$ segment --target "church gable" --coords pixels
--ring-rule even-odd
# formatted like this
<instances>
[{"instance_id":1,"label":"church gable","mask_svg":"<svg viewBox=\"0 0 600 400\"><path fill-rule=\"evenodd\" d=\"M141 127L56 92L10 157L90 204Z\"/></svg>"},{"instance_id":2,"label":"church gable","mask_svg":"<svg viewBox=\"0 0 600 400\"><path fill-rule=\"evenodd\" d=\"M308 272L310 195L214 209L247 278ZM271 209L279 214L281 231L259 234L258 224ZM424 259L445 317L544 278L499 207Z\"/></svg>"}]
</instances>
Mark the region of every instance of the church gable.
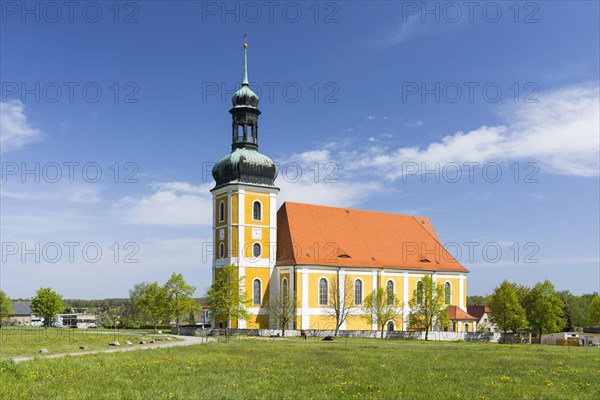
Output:
<instances>
[{"instance_id":1,"label":"church gable","mask_svg":"<svg viewBox=\"0 0 600 400\"><path fill-rule=\"evenodd\" d=\"M412 270L431 271L468 272L441 244L429 220L424 217L294 203L286 202L278 212L278 238L277 265L318 265L348 267L396 268Z\"/></svg>"}]
</instances>

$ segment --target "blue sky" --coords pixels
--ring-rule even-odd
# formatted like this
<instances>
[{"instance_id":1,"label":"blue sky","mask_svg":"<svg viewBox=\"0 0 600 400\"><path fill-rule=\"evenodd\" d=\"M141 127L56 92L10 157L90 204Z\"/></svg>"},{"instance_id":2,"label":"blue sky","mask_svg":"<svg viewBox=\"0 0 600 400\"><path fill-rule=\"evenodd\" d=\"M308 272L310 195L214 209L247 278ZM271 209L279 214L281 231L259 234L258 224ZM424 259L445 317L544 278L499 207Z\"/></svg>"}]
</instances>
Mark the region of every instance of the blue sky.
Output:
<instances>
[{"instance_id":1,"label":"blue sky","mask_svg":"<svg viewBox=\"0 0 600 400\"><path fill-rule=\"evenodd\" d=\"M70 12L64 2L55 2L61 9L48 8L44 2L2 2L0 71L2 111L2 249L1 288L13 297L28 297L41 286L51 286L68 298L125 297L130 286L141 281L166 281L172 272L179 272L202 293L210 286L209 252L212 179L205 172L230 149L230 98L241 82L243 33L248 32L250 82L260 97L260 151L281 163L279 204L286 200L429 216L443 242L469 270L469 295L490 293L504 278L530 285L548 278L559 288L581 293L600 290L599 211L599 7L598 2L478 2L471 11L463 3L421 2L281 2L271 10L269 2L217 2L142 2L83 2ZM39 163L39 184L32 172Z\"/></svg>"}]
</instances>

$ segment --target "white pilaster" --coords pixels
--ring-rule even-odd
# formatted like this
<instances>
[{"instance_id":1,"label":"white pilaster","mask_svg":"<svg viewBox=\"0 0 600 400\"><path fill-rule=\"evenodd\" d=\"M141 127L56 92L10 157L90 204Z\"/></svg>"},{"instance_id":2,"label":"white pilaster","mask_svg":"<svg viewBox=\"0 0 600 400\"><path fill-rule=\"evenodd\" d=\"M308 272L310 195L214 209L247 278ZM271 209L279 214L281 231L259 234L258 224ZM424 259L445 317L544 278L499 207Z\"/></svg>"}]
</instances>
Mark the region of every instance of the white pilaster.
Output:
<instances>
[{"instance_id":1,"label":"white pilaster","mask_svg":"<svg viewBox=\"0 0 600 400\"><path fill-rule=\"evenodd\" d=\"M345 293L346 271L344 270L340 270L339 272L338 279L338 283L339 297L340 301L345 300ZM345 330L346 328L346 321L344 320L339 329L341 330ZM344 303L343 307L348 307L349 305Z\"/></svg>"},{"instance_id":2,"label":"white pilaster","mask_svg":"<svg viewBox=\"0 0 600 400\"><path fill-rule=\"evenodd\" d=\"M274 299L279 291L280 281L279 271L275 270L277 245L277 215L276 210L277 204L276 193L269 193L269 242L268 246L269 252L269 270L271 278L270 287L270 293L269 300ZM278 328L277 323L269 317L269 324L273 329Z\"/></svg>"},{"instance_id":3,"label":"white pilaster","mask_svg":"<svg viewBox=\"0 0 600 400\"><path fill-rule=\"evenodd\" d=\"M404 272L403 275L403 325L402 330L408 330L409 322L409 311L410 313L409 306L409 285L408 272Z\"/></svg>"},{"instance_id":4,"label":"white pilaster","mask_svg":"<svg viewBox=\"0 0 600 400\"><path fill-rule=\"evenodd\" d=\"M459 308L460 308L465 311L464 296L464 281L465 275L463 274L462 273L459 277Z\"/></svg>"},{"instance_id":5,"label":"white pilaster","mask_svg":"<svg viewBox=\"0 0 600 400\"><path fill-rule=\"evenodd\" d=\"M310 329L309 303L309 276L305 267L301 269L302 285L302 296L301 319L301 329Z\"/></svg>"},{"instance_id":6,"label":"white pilaster","mask_svg":"<svg viewBox=\"0 0 600 400\"><path fill-rule=\"evenodd\" d=\"M238 265L246 260L244 258L245 234L245 230L244 228L245 222L245 192L243 189L239 189L238 194L238 249L237 253L238 261Z\"/></svg>"},{"instance_id":7,"label":"white pilaster","mask_svg":"<svg viewBox=\"0 0 600 400\"><path fill-rule=\"evenodd\" d=\"M377 270L373 270L372 275L372 279L373 281L372 288L374 294L377 291L378 287L378 272ZM378 326L377 321L373 321L372 326L372 330L378 331Z\"/></svg>"}]
</instances>

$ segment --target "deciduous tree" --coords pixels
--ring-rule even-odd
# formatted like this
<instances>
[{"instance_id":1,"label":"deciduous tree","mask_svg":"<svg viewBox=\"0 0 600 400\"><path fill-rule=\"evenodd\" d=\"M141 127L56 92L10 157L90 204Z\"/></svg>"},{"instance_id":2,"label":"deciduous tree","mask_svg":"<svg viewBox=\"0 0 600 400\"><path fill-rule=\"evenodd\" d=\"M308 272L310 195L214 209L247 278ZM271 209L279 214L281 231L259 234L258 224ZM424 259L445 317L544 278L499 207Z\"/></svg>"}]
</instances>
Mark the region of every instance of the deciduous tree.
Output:
<instances>
[{"instance_id":1,"label":"deciduous tree","mask_svg":"<svg viewBox=\"0 0 600 400\"><path fill-rule=\"evenodd\" d=\"M385 325L388 321L395 320L400 314L400 310L398 307L398 300L394 293L387 293L385 289L379 287L366 297L362 309L364 313L362 316L369 324L375 324L381 328L381 338L383 335Z\"/></svg>"},{"instance_id":2,"label":"deciduous tree","mask_svg":"<svg viewBox=\"0 0 600 400\"><path fill-rule=\"evenodd\" d=\"M129 298L124 302L125 310L125 315L130 323L135 324L139 324L143 317L141 311L137 305L138 300L145 292L150 282L142 282L134 285L129 291Z\"/></svg>"},{"instance_id":3,"label":"deciduous tree","mask_svg":"<svg viewBox=\"0 0 600 400\"><path fill-rule=\"evenodd\" d=\"M295 298L291 295L280 290L270 299L269 308L270 316L277 321L278 325L282 330L282 336L285 336L285 332L291 322L293 322L296 316L296 310L297 310Z\"/></svg>"},{"instance_id":4,"label":"deciduous tree","mask_svg":"<svg viewBox=\"0 0 600 400\"><path fill-rule=\"evenodd\" d=\"M560 332L566 324L564 317L564 303L557 294L553 285L550 281L547 280L541 283L537 283L532 289L528 297L526 312L528 322L531 329L539 334L540 340L542 334L547 333Z\"/></svg>"},{"instance_id":5,"label":"deciduous tree","mask_svg":"<svg viewBox=\"0 0 600 400\"><path fill-rule=\"evenodd\" d=\"M136 301L136 305L140 311L152 324L156 333L157 329L157 323L168 316L168 309L167 292L165 288L161 286L156 282L154 282L147 285L145 292Z\"/></svg>"},{"instance_id":6,"label":"deciduous tree","mask_svg":"<svg viewBox=\"0 0 600 400\"><path fill-rule=\"evenodd\" d=\"M176 318L177 333L179 334L180 319L185 315L197 311L198 305L193 297L192 297L197 287L187 284L185 281L182 274L177 274L173 273L169 280L165 284L164 289L167 297L168 311L170 318Z\"/></svg>"},{"instance_id":7,"label":"deciduous tree","mask_svg":"<svg viewBox=\"0 0 600 400\"><path fill-rule=\"evenodd\" d=\"M354 309L354 295L352 283L349 277L345 275L341 276L338 274L331 280L331 284L329 287L329 305L324 309L325 313L335 319L335 329L334 336L338 335L341 325L346 321L347 317L353 313Z\"/></svg>"},{"instance_id":8,"label":"deciduous tree","mask_svg":"<svg viewBox=\"0 0 600 400\"><path fill-rule=\"evenodd\" d=\"M63 311L64 307L62 299L62 296L53 291L51 288L40 288L32 299L31 309L32 313L44 319L44 327L47 328L53 324L56 320L57 314Z\"/></svg>"},{"instance_id":9,"label":"deciduous tree","mask_svg":"<svg viewBox=\"0 0 600 400\"><path fill-rule=\"evenodd\" d=\"M591 327L600 327L600 295L596 294L592 299L588 307L588 325Z\"/></svg>"},{"instance_id":10,"label":"deciduous tree","mask_svg":"<svg viewBox=\"0 0 600 400\"><path fill-rule=\"evenodd\" d=\"M7 318L13 314L13 312L11 302L8 296L2 291L0 291L0 327L2 326L2 322Z\"/></svg>"},{"instance_id":11,"label":"deciduous tree","mask_svg":"<svg viewBox=\"0 0 600 400\"><path fill-rule=\"evenodd\" d=\"M421 280L422 284L421 288L417 287L414 292L409 304L410 309L409 320L411 326L415 327L419 327L425 330L425 340L428 340L428 334L433 328L436 323L440 326L448 326L448 314L446 308L444 296L444 286L435 284L431 275L426 275Z\"/></svg>"},{"instance_id":12,"label":"deciduous tree","mask_svg":"<svg viewBox=\"0 0 600 400\"><path fill-rule=\"evenodd\" d=\"M490 316L490 321L498 326L498 328L506 334L509 330L515 332L526 326L527 322L524 310L520 302L514 285L505 280L502 284L494 289L494 293L487 298L487 303L491 310Z\"/></svg>"},{"instance_id":13,"label":"deciduous tree","mask_svg":"<svg viewBox=\"0 0 600 400\"><path fill-rule=\"evenodd\" d=\"M210 306L210 310L211 318L217 326L222 323L226 328L230 328L230 323L232 319L247 319L249 315L246 306L248 302L246 296L243 285L238 273L238 269L232 265L228 265L215 271L215 281L207 293L207 299Z\"/></svg>"}]
</instances>

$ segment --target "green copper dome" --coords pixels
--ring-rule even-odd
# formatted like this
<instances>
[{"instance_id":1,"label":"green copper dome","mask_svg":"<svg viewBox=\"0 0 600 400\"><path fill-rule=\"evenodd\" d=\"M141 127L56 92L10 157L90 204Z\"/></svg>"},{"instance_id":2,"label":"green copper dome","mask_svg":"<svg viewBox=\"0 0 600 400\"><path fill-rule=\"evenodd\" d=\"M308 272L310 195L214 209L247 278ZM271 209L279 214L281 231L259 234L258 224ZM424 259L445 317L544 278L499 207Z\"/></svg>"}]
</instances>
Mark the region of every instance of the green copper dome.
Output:
<instances>
[{"instance_id":1,"label":"green copper dome","mask_svg":"<svg viewBox=\"0 0 600 400\"><path fill-rule=\"evenodd\" d=\"M236 148L229 154L217 161L212 170L212 174L216 184L215 188L231 184L244 184L274 187L277 171L275 164L270 158L253 149L245 148Z\"/></svg>"},{"instance_id":2,"label":"green copper dome","mask_svg":"<svg viewBox=\"0 0 600 400\"><path fill-rule=\"evenodd\" d=\"M259 98L249 87L250 86L246 83L236 92L235 92L232 98L232 103L234 108L239 107L247 107L258 108Z\"/></svg>"}]
</instances>

